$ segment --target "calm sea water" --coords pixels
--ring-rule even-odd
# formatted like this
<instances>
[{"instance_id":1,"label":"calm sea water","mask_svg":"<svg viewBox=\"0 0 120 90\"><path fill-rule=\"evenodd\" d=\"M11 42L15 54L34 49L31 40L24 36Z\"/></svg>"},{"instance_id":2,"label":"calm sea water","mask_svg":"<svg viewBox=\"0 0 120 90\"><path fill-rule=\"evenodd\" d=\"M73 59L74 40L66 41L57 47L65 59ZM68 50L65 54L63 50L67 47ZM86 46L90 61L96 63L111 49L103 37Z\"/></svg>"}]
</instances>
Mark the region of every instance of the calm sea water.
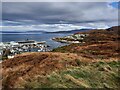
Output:
<instances>
[{"instance_id":1,"label":"calm sea water","mask_svg":"<svg viewBox=\"0 0 120 90\"><path fill-rule=\"evenodd\" d=\"M56 48L61 46L66 45L66 44L58 42L52 40L53 37L61 37L72 34L73 33L2 33L4 34L0 34L0 40L2 40L2 42L18 41L27 40L25 39L40 41L46 41L46 44L50 46L49 49L51 49Z\"/></svg>"}]
</instances>

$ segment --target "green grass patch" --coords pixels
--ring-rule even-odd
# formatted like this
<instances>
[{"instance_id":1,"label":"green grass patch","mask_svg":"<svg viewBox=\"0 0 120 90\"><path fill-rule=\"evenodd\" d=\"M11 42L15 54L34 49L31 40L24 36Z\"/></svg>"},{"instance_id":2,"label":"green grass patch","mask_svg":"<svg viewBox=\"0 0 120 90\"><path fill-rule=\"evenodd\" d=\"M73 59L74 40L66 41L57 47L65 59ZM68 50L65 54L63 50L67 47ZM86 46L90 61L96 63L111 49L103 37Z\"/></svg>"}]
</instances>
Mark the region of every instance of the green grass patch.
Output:
<instances>
[{"instance_id":1,"label":"green grass patch","mask_svg":"<svg viewBox=\"0 0 120 90\"><path fill-rule=\"evenodd\" d=\"M116 66L120 64L120 63L114 62L107 63L105 62L96 62L98 63L93 63L84 65L74 66L70 66L63 70L57 71L55 73L55 71L51 73L48 75L44 76L41 80L45 80L45 82L44 83L40 81L36 81L37 79L27 83L23 86L28 89L35 88L85 88L81 85L86 85L90 87L88 88L116 88L120 87L118 85L120 80L120 76L118 74L117 69L118 71L118 66ZM68 75L74 78L74 80L65 78L66 75ZM107 68L108 70L109 71L103 70L104 71L99 70L101 68Z\"/></svg>"}]
</instances>

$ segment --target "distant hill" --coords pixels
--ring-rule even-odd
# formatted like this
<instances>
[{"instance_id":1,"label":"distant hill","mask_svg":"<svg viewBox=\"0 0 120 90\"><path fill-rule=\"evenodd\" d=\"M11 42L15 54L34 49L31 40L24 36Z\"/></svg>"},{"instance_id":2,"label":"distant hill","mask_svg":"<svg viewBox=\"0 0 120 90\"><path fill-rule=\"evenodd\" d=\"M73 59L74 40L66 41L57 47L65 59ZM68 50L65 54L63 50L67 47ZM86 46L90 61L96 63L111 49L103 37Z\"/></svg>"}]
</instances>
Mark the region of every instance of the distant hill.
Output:
<instances>
[{"instance_id":1,"label":"distant hill","mask_svg":"<svg viewBox=\"0 0 120 90\"><path fill-rule=\"evenodd\" d=\"M66 31L62 31L50 32L45 32L48 33L72 33L83 32L88 31L93 29L77 29L75 30Z\"/></svg>"},{"instance_id":2,"label":"distant hill","mask_svg":"<svg viewBox=\"0 0 120 90\"><path fill-rule=\"evenodd\" d=\"M0 31L0 33L73 33L84 32L93 30L97 30L99 29L94 29L91 28L87 29L79 29L66 31L57 31L51 32L42 30L38 30L36 31L37 30L27 31ZM114 31L118 32L118 27L120 28L120 26L115 26L107 29L105 30L109 31ZM119 33L120 35L120 30Z\"/></svg>"},{"instance_id":3,"label":"distant hill","mask_svg":"<svg viewBox=\"0 0 120 90\"><path fill-rule=\"evenodd\" d=\"M36 31L32 30L34 31L0 31L0 33L44 33L46 31Z\"/></svg>"},{"instance_id":4,"label":"distant hill","mask_svg":"<svg viewBox=\"0 0 120 90\"><path fill-rule=\"evenodd\" d=\"M27 31L0 31L0 33L72 33L83 32L91 30L92 29L79 29L75 30L65 31L61 31L51 32L42 30L42 31L39 30L35 31L37 30Z\"/></svg>"},{"instance_id":5,"label":"distant hill","mask_svg":"<svg viewBox=\"0 0 120 90\"><path fill-rule=\"evenodd\" d=\"M26 33L45 33L47 31L38 31L35 30L31 31L26 31Z\"/></svg>"},{"instance_id":6,"label":"distant hill","mask_svg":"<svg viewBox=\"0 0 120 90\"><path fill-rule=\"evenodd\" d=\"M0 31L0 33L22 33L24 32L16 31Z\"/></svg>"}]
</instances>

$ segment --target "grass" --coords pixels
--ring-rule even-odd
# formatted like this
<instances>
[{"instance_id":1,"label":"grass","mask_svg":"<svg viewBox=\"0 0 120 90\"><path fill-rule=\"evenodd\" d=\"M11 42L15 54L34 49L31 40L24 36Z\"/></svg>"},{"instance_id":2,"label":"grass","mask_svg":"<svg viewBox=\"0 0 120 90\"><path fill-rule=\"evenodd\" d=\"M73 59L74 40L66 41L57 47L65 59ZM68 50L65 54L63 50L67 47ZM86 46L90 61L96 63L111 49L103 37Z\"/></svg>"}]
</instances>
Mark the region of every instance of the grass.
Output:
<instances>
[{"instance_id":1,"label":"grass","mask_svg":"<svg viewBox=\"0 0 120 90\"><path fill-rule=\"evenodd\" d=\"M84 64L79 66L69 66L67 69L59 71L54 71L50 74L46 75L47 76L40 80L43 80L44 78L45 82L43 83L34 81L30 82L26 82L28 83L23 86L26 88L118 88L120 77L117 70L120 65L120 63L116 62L105 63L103 62L97 62L97 63L85 65ZM111 69L109 70L108 68L108 71L104 70L100 70L100 68L104 68L108 67L109 65Z\"/></svg>"}]
</instances>

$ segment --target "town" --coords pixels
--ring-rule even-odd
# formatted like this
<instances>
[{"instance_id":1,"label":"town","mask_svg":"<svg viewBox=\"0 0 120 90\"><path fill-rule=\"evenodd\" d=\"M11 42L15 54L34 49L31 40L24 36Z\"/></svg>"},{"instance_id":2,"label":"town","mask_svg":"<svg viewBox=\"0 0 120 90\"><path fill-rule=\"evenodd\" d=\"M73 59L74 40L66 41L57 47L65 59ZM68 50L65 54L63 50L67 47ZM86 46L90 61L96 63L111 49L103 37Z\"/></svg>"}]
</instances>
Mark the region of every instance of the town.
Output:
<instances>
[{"instance_id":1,"label":"town","mask_svg":"<svg viewBox=\"0 0 120 90\"><path fill-rule=\"evenodd\" d=\"M51 51L47 48L49 47L46 43L45 41L38 42L34 40L28 40L27 38L27 40L15 42L16 41L7 42L3 43L2 41L0 44L0 58L1 60L9 58L14 58L15 55L26 52L42 52Z\"/></svg>"}]
</instances>

